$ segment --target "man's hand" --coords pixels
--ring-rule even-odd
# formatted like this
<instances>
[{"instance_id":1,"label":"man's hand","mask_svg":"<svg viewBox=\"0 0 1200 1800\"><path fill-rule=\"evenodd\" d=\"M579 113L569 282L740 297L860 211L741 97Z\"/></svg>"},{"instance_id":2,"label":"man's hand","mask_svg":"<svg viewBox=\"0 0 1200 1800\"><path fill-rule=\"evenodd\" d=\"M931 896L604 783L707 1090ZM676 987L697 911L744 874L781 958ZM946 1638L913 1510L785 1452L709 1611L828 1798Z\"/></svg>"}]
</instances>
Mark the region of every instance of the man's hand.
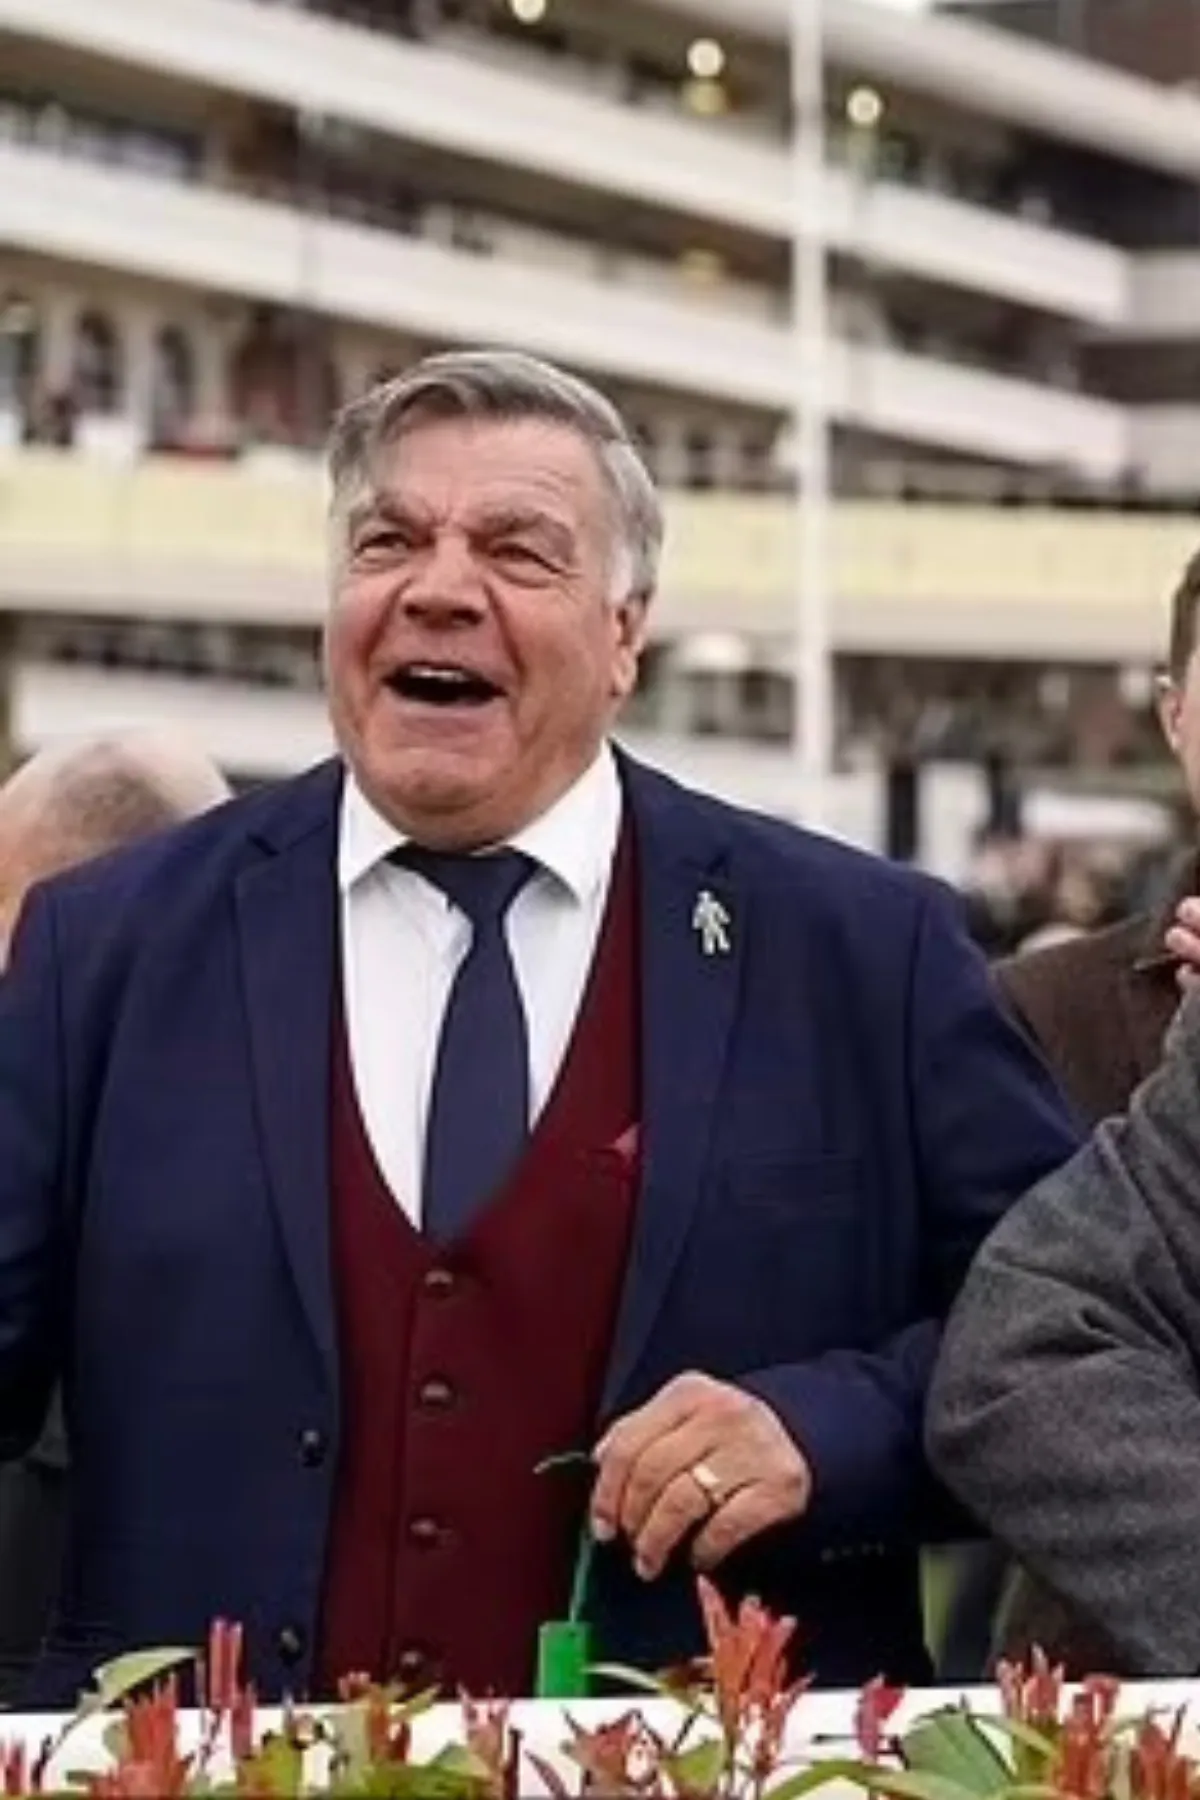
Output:
<instances>
[{"instance_id":1,"label":"man's hand","mask_svg":"<svg viewBox=\"0 0 1200 1800\"><path fill-rule=\"evenodd\" d=\"M1183 900L1177 909L1174 922L1166 935L1166 947L1180 962L1177 979L1182 990L1188 993L1200 980L1200 898L1188 897Z\"/></svg>"},{"instance_id":2,"label":"man's hand","mask_svg":"<svg viewBox=\"0 0 1200 1800\"><path fill-rule=\"evenodd\" d=\"M647 1404L615 1423L594 1451L598 1472L591 1505L592 1531L599 1541L609 1541L622 1531L632 1544L636 1571L646 1581L658 1577L679 1541L699 1525L692 1553L696 1567L711 1570L743 1542L774 1525L802 1516L811 1500L812 1477L806 1461L772 1409L757 1397L696 1372L676 1377Z\"/></svg>"}]
</instances>

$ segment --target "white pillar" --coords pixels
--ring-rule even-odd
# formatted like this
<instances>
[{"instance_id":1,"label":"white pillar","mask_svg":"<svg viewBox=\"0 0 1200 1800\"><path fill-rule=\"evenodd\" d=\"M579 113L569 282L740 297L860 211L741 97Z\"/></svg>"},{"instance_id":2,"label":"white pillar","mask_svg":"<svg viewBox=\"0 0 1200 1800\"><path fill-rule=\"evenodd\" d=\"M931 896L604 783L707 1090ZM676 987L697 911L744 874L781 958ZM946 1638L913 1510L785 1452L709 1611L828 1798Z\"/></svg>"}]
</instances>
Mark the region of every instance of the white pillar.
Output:
<instances>
[{"instance_id":1,"label":"white pillar","mask_svg":"<svg viewBox=\"0 0 1200 1800\"><path fill-rule=\"evenodd\" d=\"M225 316L215 316L210 310L202 309L197 315L191 334L195 357L196 391L194 425L199 433L221 443L233 432L229 394L228 366L236 329Z\"/></svg>"},{"instance_id":2,"label":"white pillar","mask_svg":"<svg viewBox=\"0 0 1200 1800\"><path fill-rule=\"evenodd\" d=\"M124 306L116 313L115 322L120 348L124 385L120 409L139 447L143 447L152 438L154 425L155 345L158 322L156 315L149 307L139 301Z\"/></svg>"},{"instance_id":3,"label":"white pillar","mask_svg":"<svg viewBox=\"0 0 1200 1800\"><path fill-rule=\"evenodd\" d=\"M66 393L71 387L74 368L75 325L82 305L77 296L65 289L53 288L46 293L42 312L41 385L47 395Z\"/></svg>"},{"instance_id":4,"label":"white pillar","mask_svg":"<svg viewBox=\"0 0 1200 1800\"><path fill-rule=\"evenodd\" d=\"M829 350L825 197L825 99L822 0L791 0L791 52L793 209L793 428L797 490L797 545L794 605L795 756L798 813L805 822L819 826L825 809L834 748L833 686L830 619L828 358Z\"/></svg>"},{"instance_id":5,"label":"white pillar","mask_svg":"<svg viewBox=\"0 0 1200 1800\"><path fill-rule=\"evenodd\" d=\"M654 421L656 478L660 486L668 489L686 487L688 475L688 455L685 426L678 417L668 414Z\"/></svg>"}]
</instances>

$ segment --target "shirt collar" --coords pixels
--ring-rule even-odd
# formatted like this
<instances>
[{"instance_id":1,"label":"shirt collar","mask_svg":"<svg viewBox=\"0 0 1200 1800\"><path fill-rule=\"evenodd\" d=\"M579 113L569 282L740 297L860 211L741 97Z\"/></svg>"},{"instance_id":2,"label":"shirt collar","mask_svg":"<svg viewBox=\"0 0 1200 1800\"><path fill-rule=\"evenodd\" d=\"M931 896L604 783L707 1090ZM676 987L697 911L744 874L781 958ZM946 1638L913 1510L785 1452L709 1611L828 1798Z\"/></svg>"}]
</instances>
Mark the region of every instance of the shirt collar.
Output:
<instances>
[{"instance_id":1,"label":"shirt collar","mask_svg":"<svg viewBox=\"0 0 1200 1800\"><path fill-rule=\"evenodd\" d=\"M622 801L619 776L612 750L605 744L597 758L557 802L508 841L511 848L522 851L558 880L580 904L588 901L606 877L615 852L620 826ZM340 816L337 873L339 889L346 894L409 840L372 805L349 770L344 784Z\"/></svg>"}]
</instances>

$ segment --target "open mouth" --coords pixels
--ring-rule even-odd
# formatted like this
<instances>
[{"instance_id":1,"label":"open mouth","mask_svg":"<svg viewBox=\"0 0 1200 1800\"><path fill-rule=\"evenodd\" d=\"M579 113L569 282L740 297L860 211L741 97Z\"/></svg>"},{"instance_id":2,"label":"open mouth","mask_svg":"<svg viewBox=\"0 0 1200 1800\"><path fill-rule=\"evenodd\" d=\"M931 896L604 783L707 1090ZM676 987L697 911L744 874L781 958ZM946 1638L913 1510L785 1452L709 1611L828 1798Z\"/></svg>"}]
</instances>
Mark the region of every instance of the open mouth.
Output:
<instances>
[{"instance_id":1,"label":"open mouth","mask_svg":"<svg viewBox=\"0 0 1200 1800\"><path fill-rule=\"evenodd\" d=\"M387 687L402 700L445 708L466 707L480 707L500 697L501 689L486 677L461 665L415 662L400 667L387 677Z\"/></svg>"}]
</instances>

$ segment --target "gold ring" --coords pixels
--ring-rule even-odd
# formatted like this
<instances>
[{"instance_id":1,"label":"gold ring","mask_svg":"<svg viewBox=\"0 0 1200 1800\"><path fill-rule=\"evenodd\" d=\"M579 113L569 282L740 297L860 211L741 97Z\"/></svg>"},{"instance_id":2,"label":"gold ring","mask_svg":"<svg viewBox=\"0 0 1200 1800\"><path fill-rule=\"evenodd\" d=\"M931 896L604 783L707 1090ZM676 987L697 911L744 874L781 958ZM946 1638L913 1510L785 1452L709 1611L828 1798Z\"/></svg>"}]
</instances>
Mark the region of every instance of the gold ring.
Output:
<instances>
[{"instance_id":1,"label":"gold ring","mask_svg":"<svg viewBox=\"0 0 1200 1800\"><path fill-rule=\"evenodd\" d=\"M688 1472L705 1497L711 1512L717 1511L724 1503L727 1496L723 1485L708 1463L701 1461L691 1466Z\"/></svg>"}]
</instances>

